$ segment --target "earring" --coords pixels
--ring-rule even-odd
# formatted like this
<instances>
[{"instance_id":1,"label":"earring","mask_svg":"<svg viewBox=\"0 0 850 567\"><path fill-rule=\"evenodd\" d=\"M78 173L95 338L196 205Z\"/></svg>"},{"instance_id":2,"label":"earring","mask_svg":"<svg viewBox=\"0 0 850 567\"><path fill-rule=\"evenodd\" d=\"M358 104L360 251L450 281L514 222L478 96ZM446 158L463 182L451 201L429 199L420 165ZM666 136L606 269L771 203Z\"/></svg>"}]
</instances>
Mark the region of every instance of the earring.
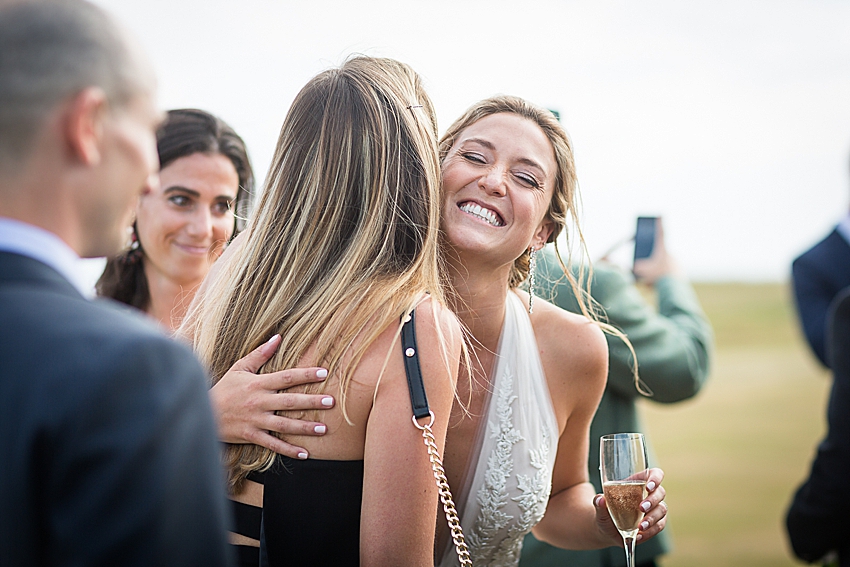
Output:
<instances>
[{"instance_id":1,"label":"earring","mask_svg":"<svg viewBox=\"0 0 850 567\"><path fill-rule=\"evenodd\" d=\"M142 255L142 251L140 247L140 243L136 231L135 221L128 229L128 236L129 244L127 250L120 257L125 264L135 264L139 262Z\"/></svg>"},{"instance_id":2,"label":"earring","mask_svg":"<svg viewBox=\"0 0 850 567\"><path fill-rule=\"evenodd\" d=\"M529 283L528 287L529 299L529 306L528 310L529 314L533 313L534 287L535 283L535 279L536 257L537 251L533 246L529 248L529 274L528 279Z\"/></svg>"},{"instance_id":3,"label":"earring","mask_svg":"<svg viewBox=\"0 0 850 567\"><path fill-rule=\"evenodd\" d=\"M135 228L135 222L128 230L130 243L128 248L132 251L139 248L139 243Z\"/></svg>"}]
</instances>

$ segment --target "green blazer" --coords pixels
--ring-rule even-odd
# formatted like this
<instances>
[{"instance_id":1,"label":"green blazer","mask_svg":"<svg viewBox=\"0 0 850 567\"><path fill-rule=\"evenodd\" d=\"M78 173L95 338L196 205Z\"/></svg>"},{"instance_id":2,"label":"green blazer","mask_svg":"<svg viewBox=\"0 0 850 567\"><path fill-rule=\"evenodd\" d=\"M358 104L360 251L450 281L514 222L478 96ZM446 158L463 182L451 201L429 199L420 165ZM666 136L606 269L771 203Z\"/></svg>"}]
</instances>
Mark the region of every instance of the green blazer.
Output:
<instances>
[{"instance_id":1,"label":"green blazer","mask_svg":"<svg viewBox=\"0 0 850 567\"><path fill-rule=\"evenodd\" d=\"M640 378L653 393L650 400L662 403L673 403L693 397L707 380L713 338L712 331L692 288L686 281L672 277L661 278L655 285L658 301L657 311L646 302L635 286L631 277L615 267L600 263L594 267L590 291L592 297L604 308L609 323L623 331L629 338L637 354ZM607 433L644 431L634 401L642 395L635 388L630 351L619 338L607 335L609 351L609 371L608 382L590 430L589 476L597 492L601 492L599 469L599 437ZM530 533L525 539L519 567L581 567L625 566L625 555L622 549L613 547L588 551L567 551L539 542ZM552 250L547 248L539 256L534 293L569 311L580 312L575 296ZM648 562L670 550L670 542L666 530L651 540L636 547L636 565ZM649 446L650 466L659 465Z\"/></svg>"}]
</instances>

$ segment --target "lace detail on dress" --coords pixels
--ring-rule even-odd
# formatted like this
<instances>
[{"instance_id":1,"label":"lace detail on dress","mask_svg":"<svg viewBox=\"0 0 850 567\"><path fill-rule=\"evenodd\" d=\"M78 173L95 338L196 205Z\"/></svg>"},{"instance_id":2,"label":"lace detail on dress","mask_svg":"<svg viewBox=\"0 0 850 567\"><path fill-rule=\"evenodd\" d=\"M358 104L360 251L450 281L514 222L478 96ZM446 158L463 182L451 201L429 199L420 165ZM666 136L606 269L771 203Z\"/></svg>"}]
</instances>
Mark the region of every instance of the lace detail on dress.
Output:
<instances>
[{"instance_id":1,"label":"lace detail on dress","mask_svg":"<svg viewBox=\"0 0 850 567\"><path fill-rule=\"evenodd\" d=\"M548 432L544 430L543 435L543 443L538 450L530 450L530 465L536 469L534 476L522 475L517 474L517 487L523 494L512 499L518 503L521 513L518 522L509 530L509 534L502 547L512 541L514 542L510 548L504 550L503 556L499 558L500 564L515 565L519 560L521 548L521 543L524 537L544 516L551 489L551 473L549 457L550 450Z\"/></svg>"},{"instance_id":2,"label":"lace detail on dress","mask_svg":"<svg viewBox=\"0 0 850 567\"><path fill-rule=\"evenodd\" d=\"M514 376L508 370L501 378L501 387L498 393L495 411L498 422L488 422L490 437L496 439L496 449L488 460L484 483L478 492L477 501L480 507L474 529L467 538L473 565L485 565L494 567L515 566L519 560L523 538L544 515L551 488L551 480L549 436L547 431L543 430L543 443L538 449L529 451L529 460L536 473L532 475L516 474L516 487L523 494L509 499L508 481L514 470L514 446L525 439L514 426L512 405L519 398L514 393ZM520 511L518 519L503 510L509 500L516 502Z\"/></svg>"},{"instance_id":3,"label":"lace detail on dress","mask_svg":"<svg viewBox=\"0 0 850 567\"><path fill-rule=\"evenodd\" d=\"M519 431L514 428L512 418L513 410L510 405L518 398L513 393L513 376L507 371L503 377L505 387L499 390L496 401L496 415L498 422L488 422L488 429L491 433L490 437L496 439L496 450L489 456L484 483L477 493L477 501L480 507L473 532L466 538L470 548L470 553L473 565L495 565L490 559L501 539L501 533L514 517L502 511L508 502L507 481L513 471L512 447L523 438Z\"/></svg>"},{"instance_id":4,"label":"lace detail on dress","mask_svg":"<svg viewBox=\"0 0 850 567\"><path fill-rule=\"evenodd\" d=\"M474 475L468 489L455 501L464 503L461 521L473 564L486 567L514 567L518 564L523 538L544 515L551 489L551 479L557 448L558 428L532 327L525 307L515 294L509 292L506 304L506 315L491 384L492 394L482 424L484 428L478 459L474 465ZM446 546L439 567L456 567L458 563L453 547Z\"/></svg>"}]
</instances>

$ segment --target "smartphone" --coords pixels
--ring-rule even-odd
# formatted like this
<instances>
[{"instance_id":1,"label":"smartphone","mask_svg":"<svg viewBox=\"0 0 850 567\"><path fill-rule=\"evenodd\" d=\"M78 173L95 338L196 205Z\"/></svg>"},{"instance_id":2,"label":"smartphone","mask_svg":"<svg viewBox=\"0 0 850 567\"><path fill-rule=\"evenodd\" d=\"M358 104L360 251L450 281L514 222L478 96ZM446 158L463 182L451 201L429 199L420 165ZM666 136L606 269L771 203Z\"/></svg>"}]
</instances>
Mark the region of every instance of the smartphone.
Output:
<instances>
[{"instance_id":1,"label":"smartphone","mask_svg":"<svg viewBox=\"0 0 850 567\"><path fill-rule=\"evenodd\" d=\"M637 221L635 237L634 261L649 257L653 252L655 241L657 217L638 217Z\"/></svg>"}]
</instances>

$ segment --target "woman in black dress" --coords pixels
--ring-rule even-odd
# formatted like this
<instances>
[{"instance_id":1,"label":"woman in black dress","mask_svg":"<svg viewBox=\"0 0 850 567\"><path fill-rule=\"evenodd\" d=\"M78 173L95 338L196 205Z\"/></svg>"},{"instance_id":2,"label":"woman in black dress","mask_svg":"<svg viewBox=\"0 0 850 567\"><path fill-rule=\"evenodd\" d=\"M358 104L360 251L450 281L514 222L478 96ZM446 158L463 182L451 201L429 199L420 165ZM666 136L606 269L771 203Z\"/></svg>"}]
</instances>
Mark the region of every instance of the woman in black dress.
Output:
<instances>
[{"instance_id":1,"label":"woman in black dress","mask_svg":"<svg viewBox=\"0 0 850 567\"><path fill-rule=\"evenodd\" d=\"M271 450L255 445L230 445L226 455L232 498L244 506L233 542L255 551L246 561L256 561L260 535L259 516L249 508L262 505L269 564L364 565L432 565L438 493L426 450L414 424L399 336L403 320L414 314L420 361L438 445L442 451L461 352L461 333L455 317L444 306L438 235L440 199L434 111L417 75L407 66L391 59L357 57L312 79L296 98L284 122L262 198L245 232L221 260L187 319L185 330L213 376L221 376L234 362L279 333L282 345L263 370L310 366L328 368L326 383L301 388L306 392L323 391L336 397L338 404L321 415L329 430L323 437L287 436L285 440L306 449L296 460L276 456Z\"/></svg>"}]
</instances>

